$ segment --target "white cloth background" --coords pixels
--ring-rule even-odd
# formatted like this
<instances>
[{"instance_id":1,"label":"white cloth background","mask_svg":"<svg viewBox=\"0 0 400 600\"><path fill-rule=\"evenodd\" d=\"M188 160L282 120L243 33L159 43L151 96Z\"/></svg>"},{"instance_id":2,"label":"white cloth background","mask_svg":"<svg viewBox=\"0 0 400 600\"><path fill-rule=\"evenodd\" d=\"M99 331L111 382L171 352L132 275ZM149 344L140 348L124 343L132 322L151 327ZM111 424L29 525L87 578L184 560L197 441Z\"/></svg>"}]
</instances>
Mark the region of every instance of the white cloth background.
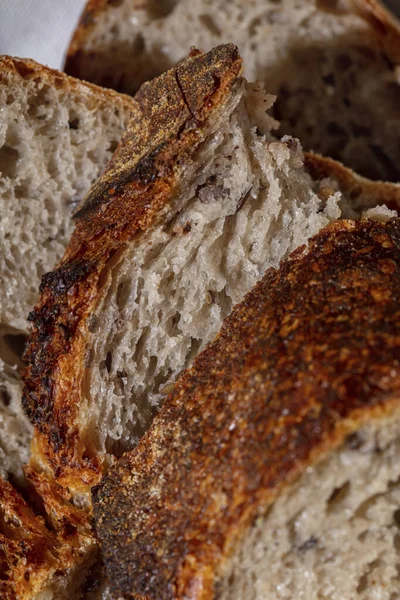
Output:
<instances>
[{"instance_id":1,"label":"white cloth background","mask_svg":"<svg viewBox=\"0 0 400 600\"><path fill-rule=\"evenodd\" d=\"M51 67L60 68L63 63L64 54L80 14L86 2L85 0L0 0L0 54L8 54L23 57L33 58L38 61ZM400 16L400 0L386 0L387 5Z\"/></svg>"},{"instance_id":2,"label":"white cloth background","mask_svg":"<svg viewBox=\"0 0 400 600\"><path fill-rule=\"evenodd\" d=\"M57 69L62 67L64 55L73 31L77 23L80 14L86 2L85 0L0 0L0 54L7 54L27 58L32 58L43 64Z\"/></svg>"}]
</instances>

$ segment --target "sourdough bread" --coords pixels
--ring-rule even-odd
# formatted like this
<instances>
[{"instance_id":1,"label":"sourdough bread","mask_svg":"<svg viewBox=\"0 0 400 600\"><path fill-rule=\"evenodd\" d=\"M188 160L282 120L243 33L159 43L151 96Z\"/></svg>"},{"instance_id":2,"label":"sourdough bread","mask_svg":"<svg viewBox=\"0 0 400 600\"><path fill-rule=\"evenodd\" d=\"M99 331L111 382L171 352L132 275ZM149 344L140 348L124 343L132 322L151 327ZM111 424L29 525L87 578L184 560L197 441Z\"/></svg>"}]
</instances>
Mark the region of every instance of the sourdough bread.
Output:
<instances>
[{"instance_id":1,"label":"sourdough bread","mask_svg":"<svg viewBox=\"0 0 400 600\"><path fill-rule=\"evenodd\" d=\"M102 172L114 152L134 105L133 101L127 97L75 80L32 61L2 56L0 60L0 211L1 215L0 246L0 279L3 292L0 298L0 326L7 325L23 331L27 330L27 316L37 299L37 291L42 275L53 267L63 253L73 228L72 213L86 194L91 184Z\"/></svg>"},{"instance_id":2,"label":"sourdough bread","mask_svg":"<svg viewBox=\"0 0 400 600\"><path fill-rule=\"evenodd\" d=\"M130 93L136 92L140 84L174 65L186 56L191 45L205 51L222 42L232 42L238 45L245 62L245 75L250 81L263 81L269 92L278 95L273 114L281 122L280 135L289 134L300 139L305 149L328 155L343 162L360 173L375 179L398 181L400 156L400 122L398 115L400 92L398 80L400 54L399 27L376 0L208 0L121 0L117 2L105 0L89 0L69 49L65 67L68 73Z\"/></svg>"},{"instance_id":3,"label":"sourdough bread","mask_svg":"<svg viewBox=\"0 0 400 600\"><path fill-rule=\"evenodd\" d=\"M26 478L22 468L29 462L32 427L21 408L23 362L22 357L27 330L27 317L36 300L41 275L54 266L63 253L73 227L72 214L92 183L100 174L113 153L135 105L133 99L81 82L31 61L0 56L0 398L0 597L4 600L50 600L68 600L81 597L81 588L97 549L86 514L73 507L65 498L65 491L38 473L30 470Z\"/></svg>"},{"instance_id":4,"label":"sourdough bread","mask_svg":"<svg viewBox=\"0 0 400 600\"><path fill-rule=\"evenodd\" d=\"M21 477L21 466L27 462L31 429L20 408L22 356L28 314L36 302L40 277L53 267L64 251L73 227L72 213L86 193L92 182L100 175L119 141L134 104L130 98L83 83L31 61L3 56L0 61L0 287L0 475Z\"/></svg>"},{"instance_id":5,"label":"sourdough bread","mask_svg":"<svg viewBox=\"0 0 400 600\"><path fill-rule=\"evenodd\" d=\"M44 496L44 484L51 490L48 501L61 497L57 504L78 510L83 522L74 532L67 571L62 573L78 584L79 593L107 595L107 584L102 580L96 591L99 564L90 565L95 556L91 527L91 488L124 450L133 447L150 424L178 375L217 332L223 319L270 265L278 266L280 259L329 222L341 216L357 216L368 210L379 219L388 219L400 204L400 186L374 183L357 176L339 164L311 155L304 158L298 141L288 137L279 142L272 134L275 121L266 112L273 99L259 86L247 84L241 75L241 60L235 47L227 44L205 55L197 54L143 88L136 98L138 111L103 177L96 183L76 214L76 229L61 263L42 280L41 299L31 317L34 328L27 353L28 363L24 404L36 428L29 476L37 487L37 477L42 478L38 494ZM47 584L46 593L56 599L54 588ZM75 587L69 597L79 596Z\"/></svg>"},{"instance_id":6,"label":"sourdough bread","mask_svg":"<svg viewBox=\"0 0 400 600\"><path fill-rule=\"evenodd\" d=\"M292 254L277 270L271 269L226 320L216 340L195 361L193 367L181 377L137 449L123 456L94 493L94 515L115 599L144 598L148 600L222 600L345 599L393 599L398 595L400 479L400 219L392 219L385 223L364 219L333 223Z\"/></svg>"},{"instance_id":7,"label":"sourdough bread","mask_svg":"<svg viewBox=\"0 0 400 600\"><path fill-rule=\"evenodd\" d=\"M37 429L34 464L53 472L58 482L90 506L90 488L117 457L137 444L182 370L190 366L197 354L215 337L223 320L270 266L277 268L282 259L328 223L342 217L358 217L367 209L384 219L396 214L391 209L399 206L400 187L388 184L374 184L356 176L334 162L327 169L333 176L313 177L308 173L298 141L287 136L280 142L270 132L276 124L266 112L274 100L258 86L247 84L241 75L241 62L236 47L226 44L205 55L197 54L151 83L144 85L136 98L142 114L133 120L104 176L96 184L77 214L76 229L59 268L43 278L40 301L31 318L34 327L27 353L29 364L23 405ZM324 159L309 157L310 167L317 169ZM391 206L376 208L385 201Z\"/></svg>"}]
</instances>

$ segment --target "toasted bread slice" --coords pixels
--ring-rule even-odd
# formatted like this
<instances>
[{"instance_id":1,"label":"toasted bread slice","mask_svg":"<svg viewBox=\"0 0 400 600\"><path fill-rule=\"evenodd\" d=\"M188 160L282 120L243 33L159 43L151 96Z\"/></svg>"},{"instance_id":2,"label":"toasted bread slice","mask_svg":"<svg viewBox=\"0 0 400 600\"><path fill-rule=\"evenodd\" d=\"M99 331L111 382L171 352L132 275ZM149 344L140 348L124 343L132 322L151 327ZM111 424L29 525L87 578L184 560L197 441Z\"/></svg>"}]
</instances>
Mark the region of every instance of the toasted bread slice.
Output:
<instances>
[{"instance_id":1,"label":"toasted bread slice","mask_svg":"<svg viewBox=\"0 0 400 600\"><path fill-rule=\"evenodd\" d=\"M235 47L227 44L205 54L197 54L141 89L136 98L141 116L132 122L104 176L99 180L78 212L73 238L58 268L43 279L40 301L31 317L34 329L29 342L24 408L37 428L34 465L52 471L58 482L90 504L90 487L98 482L104 470L124 452L135 446L150 424L178 375L216 335L224 319L270 266L277 267L282 259L331 221L344 216L353 217L384 203L390 206L377 209L382 218L388 218L399 205L400 186L371 183L350 173L344 167L317 157L308 157L309 167L315 169L315 177L308 173L298 141L288 137L279 142L270 131L276 125L266 112L273 100L258 86L248 85L241 75L241 60ZM319 173L325 168L332 176Z\"/></svg>"},{"instance_id":2,"label":"toasted bread slice","mask_svg":"<svg viewBox=\"0 0 400 600\"><path fill-rule=\"evenodd\" d=\"M394 598L398 592L398 518L400 503L400 218L383 223L364 219L333 223L292 254L277 270L271 269L226 320L215 342L199 355L192 368L180 378L159 415L136 449L121 458L94 493L94 513L112 589L115 598L145 598L149 600L211 599L274 600L287 598L330 599Z\"/></svg>"},{"instance_id":3,"label":"toasted bread slice","mask_svg":"<svg viewBox=\"0 0 400 600\"><path fill-rule=\"evenodd\" d=\"M280 134L290 134L300 139L304 148L338 159L358 172L373 179L400 181L400 121L398 114L400 91L398 80L400 53L399 26L378 1L372 0L279 0L185 0L122 0L115 2L104 0L89 0L69 49L65 67L68 73L130 93L136 92L140 84L174 65L186 55L192 45L204 51L224 42L236 43L245 60L245 75L250 81L263 81L269 92L278 96L273 115L281 122Z\"/></svg>"}]
</instances>

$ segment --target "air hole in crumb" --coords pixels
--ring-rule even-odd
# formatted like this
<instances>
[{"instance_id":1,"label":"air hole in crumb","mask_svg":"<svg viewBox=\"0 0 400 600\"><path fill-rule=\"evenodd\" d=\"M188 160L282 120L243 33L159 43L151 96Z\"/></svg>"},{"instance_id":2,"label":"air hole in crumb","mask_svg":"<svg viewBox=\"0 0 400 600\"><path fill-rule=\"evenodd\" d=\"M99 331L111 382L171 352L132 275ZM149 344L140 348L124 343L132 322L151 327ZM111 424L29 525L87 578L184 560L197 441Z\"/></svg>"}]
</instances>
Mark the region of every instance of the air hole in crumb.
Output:
<instances>
[{"instance_id":1,"label":"air hole in crumb","mask_svg":"<svg viewBox=\"0 0 400 600\"><path fill-rule=\"evenodd\" d=\"M179 0L166 0L162 1L158 0L148 0L147 4L147 8L148 16L152 19L156 19L163 18L169 15L173 11L177 4L178 4Z\"/></svg>"},{"instance_id":2,"label":"air hole in crumb","mask_svg":"<svg viewBox=\"0 0 400 600\"><path fill-rule=\"evenodd\" d=\"M336 136L346 136L346 132L338 123L334 122L329 122L327 126L327 131L329 135Z\"/></svg>"},{"instance_id":3,"label":"air hole in crumb","mask_svg":"<svg viewBox=\"0 0 400 600\"><path fill-rule=\"evenodd\" d=\"M337 68L341 71L345 71L349 69L352 66L353 62L351 57L347 54L339 54L336 58L335 63L336 61Z\"/></svg>"},{"instance_id":4,"label":"air hole in crumb","mask_svg":"<svg viewBox=\"0 0 400 600\"><path fill-rule=\"evenodd\" d=\"M350 482L346 481L341 487L334 489L329 498L327 502L327 512L331 512L337 508L345 499L348 495L350 491Z\"/></svg>"},{"instance_id":5,"label":"air hole in crumb","mask_svg":"<svg viewBox=\"0 0 400 600\"><path fill-rule=\"evenodd\" d=\"M4 344L2 350L8 355L5 361L9 364L23 363L23 355L27 339L27 335L20 333L22 334L6 334L3 336Z\"/></svg>"},{"instance_id":6,"label":"air hole in crumb","mask_svg":"<svg viewBox=\"0 0 400 600\"><path fill-rule=\"evenodd\" d=\"M110 144L108 150L112 153L114 153L116 150L118 146L118 140L112 140Z\"/></svg>"},{"instance_id":7,"label":"air hole in crumb","mask_svg":"<svg viewBox=\"0 0 400 600\"><path fill-rule=\"evenodd\" d=\"M134 54L142 52L145 48L145 41L144 36L140 33L138 34L137 34L132 43L132 51Z\"/></svg>"},{"instance_id":8,"label":"air hole in crumb","mask_svg":"<svg viewBox=\"0 0 400 600\"><path fill-rule=\"evenodd\" d=\"M211 34L219 37L221 35L221 31L211 16L207 14L199 15L199 19L202 24L206 27Z\"/></svg>"},{"instance_id":9,"label":"air hole in crumb","mask_svg":"<svg viewBox=\"0 0 400 600\"><path fill-rule=\"evenodd\" d=\"M400 509L397 509L393 514L393 519L395 524L399 529L400 527Z\"/></svg>"},{"instance_id":10,"label":"air hole in crumb","mask_svg":"<svg viewBox=\"0 0 400 600\"><path fill-rule=\"evenodd\" d=\"M109 374L111 372L112 364L112 355L110 351L108 351L106 357L105 362L105 366Z\"/></svg>"},{"instance_id":11,"label":"air hole in crumb","mask_svg":"<svg viewBox=\"0 0 400 600\"><path fill-rule=\"evenodd\" d=\"M6 389L0 389L0 400L2 404L6 407L7 407L10 405L11 401L11 397Z\"/></svg>"},{"instance_id":12,"label":"air hole in crumb","mask_svg":"<svg viewBox=\"0 0 400 600\"><path fill-rule=\"evenodd\" d=\"M346 445L352 450L359 450L362 446L364 444L364 440L360 433L359 432L355 432L348 436L346 440Z\"/></svg>"},{"instance_id":13,"label":"air hole in crumb","mask_svg":"<svg viewBox=\"0 0 400 600\"><path fill-rule=\"evenodd\" d=\"M116 297L116 301L119 309L121 310L126 306L130 296L130 286L128 281L124 281L119 284L117 291Z\"/></svg>"},{"instance_id":14,"label":"air hole in crumb","mask_svg":"<svg viewBox=\"0 0 400 600\"><path fill-rule=\"evenodd\" d=\"M316 4L318 9L325 12L338 13L343 12L343 10L340 5L340 0L317 0Z\"/></svg>"},{"instance_id":15,"label":"air hole in crumb","mask_svg":"<svg viewBox=\"0 0 400 600\"><path fill-rule=\"evenodd\" d=\"M7 105L11 105L13 102L14 104L15 98L12 94L8 94L6 99L6 103Z\"/></svg>"},{"instance_id":16,"label":"air hole in crumb","mask_svg":"<svg viewBox=\"0 0 400 600\"><path fill-rule=\"evenodd\" d=\"M69 120L68 124L70 129L75 130L77 130L79 127L80 123L79 118L74 118L70 120Z\"/></svg>"},{"instance_id":17,"label":"air hole in crumb","mask_svg":"<svg viewBox=\"0 0 400 600\"><path fill-rule=\"evenodd\" d=\"M19 152L15 148L5 145L0 149L0 172L4 178L15 178L17 173L17 165L19 157Z\"/></svg>"},{"instance_id":18,"label":"air hole in crumb","mask_svg":"<svg viewBox=\"0 0 400 600\"><path fill-rule=\"evenodd\" d=\"M371 572L380 566L381 562L378 558L376 560L367 565L367 569L366 571L361 577L358 584L357 589L357 593L361 593L369 589L370 585L368 580L370 574L371 576Z\"/></svg>"},{"instance_id":19,"label":"air hole in crumb","mask_svg":"<svg viewBox=\"0 0 400 600\"><path fill-rule=\"evenodd\" d=\"M336 81L335 76L333 73L329 73L328 75L322 77L323 80L327 85L334 86L336 85Z\"/></svg>"}]
</instances>

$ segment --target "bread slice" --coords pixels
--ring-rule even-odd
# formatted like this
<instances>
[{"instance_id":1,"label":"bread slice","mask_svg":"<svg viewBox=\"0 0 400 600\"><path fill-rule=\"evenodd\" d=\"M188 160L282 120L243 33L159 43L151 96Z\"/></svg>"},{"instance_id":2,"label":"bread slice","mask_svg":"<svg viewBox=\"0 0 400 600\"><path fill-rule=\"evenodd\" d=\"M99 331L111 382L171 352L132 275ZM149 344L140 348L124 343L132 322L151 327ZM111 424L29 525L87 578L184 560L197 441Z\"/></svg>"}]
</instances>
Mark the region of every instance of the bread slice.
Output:
<instances>
[{"instance_id":1,"label":"bread slice","mask_svg":"<svg viewBox=\"0 0 400 600\"><path fill-rule=\"evenodd\" d=\"M139 120L133 120L107 171L95 186L77 214L76 229L60 266L42 280L41 298L31 318L34 327L27 353L29 363L25 383L24 407L37 429L34 465L52 471L58 482L90 505L90 486L98 482L103 471L127 450L135 446L151 422L179 374L216 335L224 319L269 267L277 267L282 259L331 221L344 216L357 216L381 203L391 205L378 210L383 218L396 214L390 208L399 206L400 186L367 182L332 161L329 166L315 156L308 159L316 177L308 173L298 141L287 136L280 142L270 133L275 123L266 112L273 100L259 86L247 84L241 75L241 60L234 45L224 45L206 54L197 54L149 84L144 85L136 98L141 111ZM317 173L325 168L330 177Z\"/></svg>"},{"instance_id":2,"label":"bread slice","mask_svg":"<svg viewBox=\"0 0 400 600\"><path fill-rule=\"evenodd\" d=\"M98 550L86 514L69 504L64 490L38 473L28 471L28 482L22 468L29 460L29 450L33 428L21 409L22 383L21 372L24 366L22 356L27 330L27 315L35 303L41 275L52 268L63 253L73 227L72 214L92 183L100 174L111 157L134 108L135 102L128 97L81 82L31 61L0 56L0 277L2 293L0 300L0 597L5 600L25 599L58 600L80 598L82 584Z\"/></svg>"},{"instance_id":3,"label":"bread slice","mask_svg":"<svg viewBox=\"0 0 400 600\"><path fill-rule=\"evenodd\" d=\"M259 80L264 82L269 92L278 96L273 115L281 121L280 135L289 134L300 139L304 148L338 159L361 174L376 179L398 181L400 172L400 122L398 115L400 92L398 80L400 53L399 27L377 0L215 0L211 3L207 0L123 0L111 2L107 0L89 0L70 46L65 66L67 73L130 93L136 92L140 84L174 65L186 56L191 45L205 51L222 42L232 42L238 45L245 60L245 76L252 81Z\"/></svg>"},{"instance_id":4,"label":"bread slice","mask_svg":"<svg viewBox=\"0 0 400 600\"><path fill-rule=\"evenodd\" d=\"M111 157L126 125L134 105L133 99L83 83L31 61L3 56L0 60L0 276L2 293L0 297L0 476L22 478L21 466L27 462L31 428L21 411L20 402L22 391L20 372L23 367L22 357L28 314L37 300L39 282L42 275L53 267L62 255L73 228L72 213Z\"/></svg>"},{"instance_id":5,"label":"bread slice","mask_svg":"<svg viewBox=\"0 0 400 600\"><path fill-rule=\"evenodd\" d=\"M37 299L37 291L42 275L53 267L63 253L73 228L72 213L86 194L93 181L101 174L112 155L125 128L135 103L128 97L75 80L32 61L2 56L0 60L0 209L2 224L0 235L0 278L4 292L0 299L0 327L6 325L22 331L27 331L26 317Z\"/></svg>"},{"instance_id":6,"label":"bread slice","mask_svg":"<svg viewBox=\"0 0 400 600\"><path fill-rule=\"evenodd\" d=\"M383 222L365 220L335 222L294 253L277 270L271 269L225 322L216 340L195 361L193 367L180 378L158 417L135 451L123 456L94 493L94 513L114 597L153 600L220 600L340 599L395 598L398 593L400 480L400 219Z\"/></svg>"}]
</instances>

